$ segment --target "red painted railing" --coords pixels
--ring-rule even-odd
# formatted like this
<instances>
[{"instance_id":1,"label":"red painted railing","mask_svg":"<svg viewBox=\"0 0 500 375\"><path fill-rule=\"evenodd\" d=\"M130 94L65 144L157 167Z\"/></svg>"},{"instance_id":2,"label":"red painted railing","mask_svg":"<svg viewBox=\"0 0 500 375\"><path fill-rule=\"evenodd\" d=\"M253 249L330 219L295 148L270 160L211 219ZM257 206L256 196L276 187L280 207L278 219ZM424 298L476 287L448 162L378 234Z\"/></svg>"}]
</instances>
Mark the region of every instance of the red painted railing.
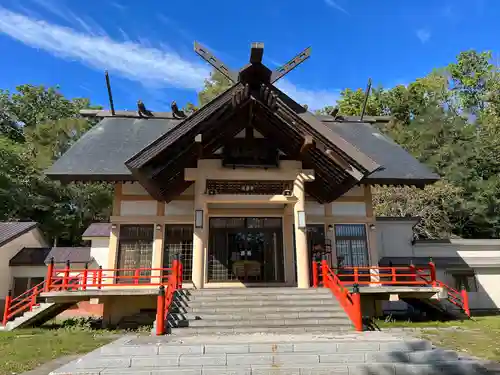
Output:
<instances>
[{"instance_id":1,"label":"red painted railing","mask_svg":"<svg viewBox=\"0 0 500 375\"><path fill-rule=\"evenodd\" d=\"M49 264L45 281L28 290L19 296L13 298L11 290L6 297L2 325L6 325L8 321L27 311L31 311L36 304L38 296L43 292L60 291L87 291L91 289L107 289L123 287L154 286L159 287L157 314L157 334L165 333L164 321L174 297L175 291L182 287L182 275L183 269L181 261L173 260L171 268L149 268L127 269L87 269L72 269L69 261L64 269L55 269L53 263Z\"/></svg>"},{"instance_id":2,"label":"red painted railing","mask_svg":"<svg viewBox=\"0 0 500 375\"><path fill-rule=\"evenodd\" d=\"M464 311L469 318L471 316L467 291L463 290L459 291L438 280L436 282L436 286L442 288L447 294L447 300L451 303L459 308Z\"/></svg>"},{"instance_id":3,"label":"red painted railing","mask_svg":"<svg viewBox=\"0 0 500 375\"><path fill-rule=\"evenodd\" d=\"M417 267L413 265L396 267L379 267L375 266L365 267L353 267L349 266L337 268L330 268L335 274L343 285L362 285L413 286L420 286L435 285L436 281L436 269L433 262L429 262L427 266L421 267ZM313 286L319 286L322 282L318 269L320 266L317 262L313 262L312 268L313 270Z\"/></svg>"},{"instance_id":4,"label":"red painted railing","mask_svg":"<svg viewBox=\"0 0 500 375\"><path fill-rule=\"evenodd\" d=\"M320 264L315 261L312 265L313 287L317 287L321 286L330 288L341 304L355 326L358 329L360 319L357 309L357 299L360 293L349 293L346 288L352 285L357 292L360 285L408 286L429 286L443 288L447 293L447 300L465 312L466 315L470 317L470 310L467 291L458 291L450 287L444 283L436 279L436 266L431 260L426 267L417 267L414 265L399 267L344 267L332 269L328 265L327 261L323 260ZM361 310L361 303L359 307Z\"/></svg>"},{"instance_id":5,"label":"red painted railing","mask_svg":"<svg viewBox=\"0 0 500 375\"><path fill-rule=\"evenodd\" d=\"M339 279L346 285L350 284L367 285L405 285L409 286L430 285L435 281L434 265L430 265L426 267L405 266L407 267L345 267L333 269Z\"/></svg>"},{"instance_id":6,"label":"red painted railing","mask_svg":"<svg viewBox=\"0 0 500 375\"><path fill-rule=\"evenodd\" d=\"M321 261L321 271L323 287L330 289L337 299L349 317L357 331L362 331L363 329L361 301L359 290L356 288L352 293L348 290L334 272L329 268L326 260Z\"/></svg>"},{"instance_id":7,"label":"red painted railing","mask_svg":"<svg viewBox=\"0 0 500 375\"><path fill-rule=\"evenodd\" d=\"M162 284L159 288L159 293L157 301L156 328L156 334L161 335L165 334L165 321L168 315L169 309L174 299L175 293L178 289L182 288L182 274L183 270L181 262L177 260L173 260L172 265L170 277L168 278L167 285L167 289Z\"/></svg>"},{"instance_id":8,"label":"red painted railing","mask_svg":"<svg viewBox=\"0 0 500 375\"><path fill-rule=\"evenodd\" d=\"M37 305L37 298L44 289L45 281L40 283L18 296L14 298L12 296L12 291L9 291L7 296L5 300L4 313L2 323L5 327L8 321L23 313L27 311L31 311L33 307Z\"/></svg>"}]
</instances>

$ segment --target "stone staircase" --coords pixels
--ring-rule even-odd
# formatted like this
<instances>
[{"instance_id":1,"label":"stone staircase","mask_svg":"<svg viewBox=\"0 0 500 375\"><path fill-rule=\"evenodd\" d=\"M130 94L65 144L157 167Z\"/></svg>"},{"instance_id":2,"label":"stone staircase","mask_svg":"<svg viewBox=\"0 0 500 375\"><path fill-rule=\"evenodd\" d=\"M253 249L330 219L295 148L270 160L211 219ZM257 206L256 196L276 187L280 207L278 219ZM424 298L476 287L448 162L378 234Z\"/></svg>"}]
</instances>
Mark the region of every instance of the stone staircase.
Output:
<instances>
[{"instance_id":1,"label":"stone staircase","mask_svg":"<svg viewBox=\"0 0 500 375\"><path fill-rule=\"evenodd\" d=\"M428 341L395 336L380 332L364 332L360 333L315 334L305 333L295 335L285 334L250 334L223 336L219 335L145 337L127 337L96 350L50 374L54 375L128 375L299 375L452 375L499 374L497 365L470 358L461 357L455 352L436 348Z\"/></svg>"},{"instance_id":2,"label":"stone staircase","mask_svg":"<svg viewBox=\"0 0 500 375\"><path fill-rule=\"evenodd\" d=\"M352 330L352 325L344 311L330 291L325 289L269 288L240 288L236 289L225 289L181 290L177 292L168 317L169 334L228 334L270 332L283 332L287 333L302 332L332 332Z\"/></svg>"},{"instance_id":3,"label":"stone staircase","mask_svg":"<svg viewBox=\"0 0 500 375\"><path fill-rule=\"evenodd\" d=\"M27 311L8 322L5 327L0 325L0 331L10 331L15 329L35 326L40 325L54 318L62 312L66 310L75 303L49 303L43 302L33 306L32 311Z\"/></svg>"}]
</instances>

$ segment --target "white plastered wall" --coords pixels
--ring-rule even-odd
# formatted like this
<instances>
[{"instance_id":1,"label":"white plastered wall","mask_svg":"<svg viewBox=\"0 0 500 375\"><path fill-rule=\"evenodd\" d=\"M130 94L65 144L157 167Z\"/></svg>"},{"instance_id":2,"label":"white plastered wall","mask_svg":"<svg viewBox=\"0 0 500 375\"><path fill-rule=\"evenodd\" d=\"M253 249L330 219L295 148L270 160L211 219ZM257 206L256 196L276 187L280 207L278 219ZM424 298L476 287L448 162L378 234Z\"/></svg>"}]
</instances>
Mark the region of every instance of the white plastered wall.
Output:
<instances>
[{"instance_id":1,"label":"white plastered wall","mask_svg":"<svg viewBox=\"0 0 500 375\"><path fill-rule=\"evenodd\" d=\"M91 253L90 251L91 258L93 258L97 265L97 267L102 266L103 269L107 269L110 268L108 264L109 254L109 237L95 237L90 239L91 241Z\"/></svg>"},{"instance_id":2,"label":"white plastered wall","mask_svg":"<svg viewBox=\"0 0 500 375\"><path fill-rule=\"evenodd\" d=\"M472 291L468 293L470 308L474 310L496 310L500 309L500 267L500 240L494 239L476 240L453 239L448 242L418 242L413 246L411 242L413 233L412 228L416 221L404 220L398 221L377 221L377 243L381 257L428 257L438 261L440 257L453 258L464 263L464 267L468 267L474 271L478 291ZM438 267L436 278L454 288L454 281L452 275L454 270L452 266L448 268ZM395 310L406 310L407 306L404 302L390 302L384 303L384 309Z\"/></svg>"},{"instance_id":3,"label":"white plastered wall","mask_svg":"<svg viewBox=\"0 0 500 375\"><path fill-rule=\"evenodd\" d=\"M0 299L4 299L12 285L13 273L17 267L10 267L9 264L10 259L20 251L23 247L46 247L47 245L40 232L36 227L30 231L14 239L0 248ZM27 267L35 269L38 267ZM41 275L45 277L45 274Z\"/></svg>"}]
</instances>

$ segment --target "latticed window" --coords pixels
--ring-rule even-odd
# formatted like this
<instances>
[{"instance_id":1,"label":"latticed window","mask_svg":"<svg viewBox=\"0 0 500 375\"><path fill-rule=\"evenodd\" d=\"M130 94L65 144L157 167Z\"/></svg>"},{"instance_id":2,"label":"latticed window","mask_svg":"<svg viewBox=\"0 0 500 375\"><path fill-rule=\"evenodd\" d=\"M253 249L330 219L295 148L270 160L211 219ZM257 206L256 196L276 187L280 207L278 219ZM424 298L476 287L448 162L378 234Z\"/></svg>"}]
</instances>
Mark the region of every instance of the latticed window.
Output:
<instances>
[{"instance_id":1,"label":"latticed window","mask_svg":"<svg viewBox=\"0 0 500 375\"><path fill-rule=\"evenodd\" d=\"M464 290L468 292L477 292L478 288L474 272L453 272L452 275L454 282L454 288L457 290Z\"/></svg>"},{"instance_id":2,"label":"latticed window","mask_svg":"<svg viewBox=\"0 0 500 375\"><path fill-rule=\"evenodd\" d=\"M364 224L337 224L333 227L335 228L335 242L337 258L340 262L342 266L369 266L368 249L366 227Z\"/></svg>"},{"instance_id":3,"label":"latticed window","mask_svg":"<svg viewBox=\"0 0 500 375\"><path fill-rule=\"evenodd\" d=\"M192 277L192 267L193 245L193 224L170 224L165 226L165 236L164 245L163 266L165 268L170 268L174 259L178 258L183 263L183 281L191 281Z\"/></svg>"},{"instance_id":4,"label":"latticed window","mask_svg":"<svg viewBox=\"0 0 500 375\"><path fill-rule=\"evenodd\" d=\"M119 278L116 282L127 284L134 283L134 281L130 276L134 276L136 269L150 269L152 266L152 262L154 235L154 225L121 225L120 229L118 255L118 268L121 270L117 272L117 276L129 276L125 278ZM140 278L139 283L150 283L151 270L141 270L139 276L146 276Z\"/></svg>"}]
</instances>

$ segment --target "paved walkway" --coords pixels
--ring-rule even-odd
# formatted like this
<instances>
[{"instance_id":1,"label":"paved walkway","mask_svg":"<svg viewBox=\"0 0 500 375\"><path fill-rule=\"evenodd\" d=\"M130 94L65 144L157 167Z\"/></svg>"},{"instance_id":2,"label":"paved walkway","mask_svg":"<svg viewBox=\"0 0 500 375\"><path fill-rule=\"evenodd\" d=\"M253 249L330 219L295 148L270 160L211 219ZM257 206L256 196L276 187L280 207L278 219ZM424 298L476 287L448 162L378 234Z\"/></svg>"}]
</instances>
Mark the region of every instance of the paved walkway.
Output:
<instances>
[{"instance_id":1,"label":"paved walkway","mask_svg":"<svg viewBox=\"0 0 500 375\"><path fill-rule=\"evenodd\" d=\"M436 349L427 341L410 338L408 333L362 332L364 333L328 334L262 334L195 336L181 337L177 336L147 337L127 336L94 351L50 373L54 375L196 375L323 375L327 374L348 375L407 375L424 374L455 375L500 374L500 370L475 359L459 357L456 352Z\"/></svg>"}]
</instances>

